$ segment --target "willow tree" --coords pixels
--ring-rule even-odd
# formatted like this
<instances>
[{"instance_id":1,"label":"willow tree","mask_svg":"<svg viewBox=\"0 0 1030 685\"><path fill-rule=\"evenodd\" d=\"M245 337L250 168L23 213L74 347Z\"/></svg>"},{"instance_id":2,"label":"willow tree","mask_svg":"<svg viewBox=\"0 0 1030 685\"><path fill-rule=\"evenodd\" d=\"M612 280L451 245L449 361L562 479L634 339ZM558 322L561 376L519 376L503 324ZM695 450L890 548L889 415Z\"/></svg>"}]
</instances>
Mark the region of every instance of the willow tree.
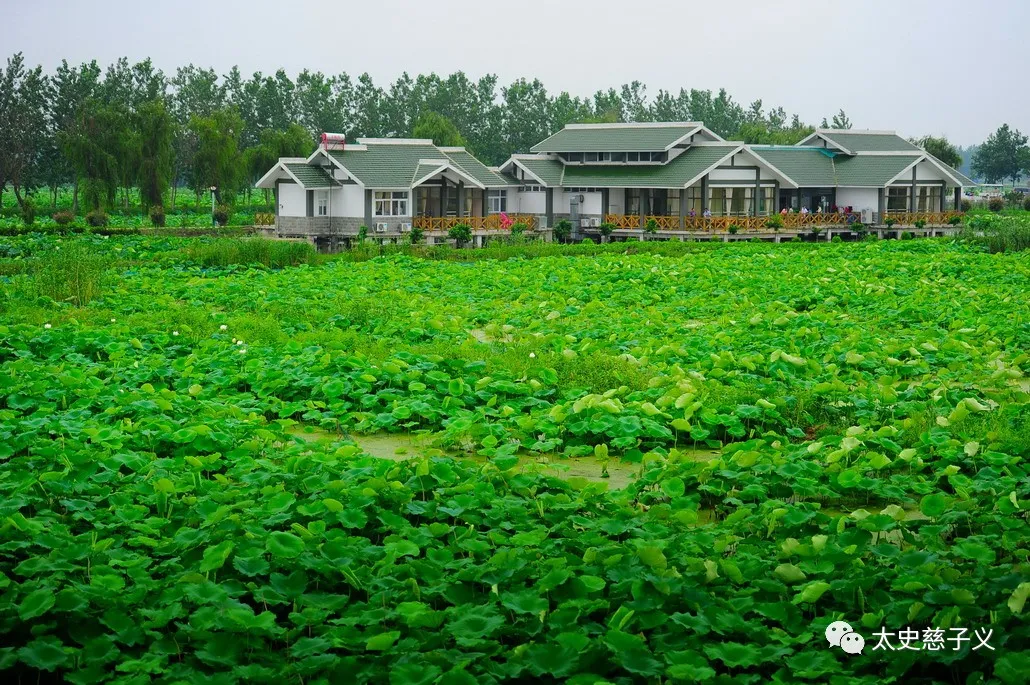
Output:
<instances>
[{"instance_id":1,"label":"willow tree","mask_svg":"<svg viewBox=\"0 0 1030 685\"><path fill-rule=\"evenodd\" d=\"M140 191L141 204L144 212L155 206L163 206L163 197L172 176L174 157L173 149L174 131L174 123L162 100L152 100L141 105L136 115L136 125L140 146L140 156L138 180Z\"/></svg>"},{"instance_id":2,"label":"willow tree","mask_svg":"<svg viewBox=\"0 0 1030 685\"><path fill-rule=\"evenodd\" d=\"M220 109L205 117L193 117L189 125L191 132L196 136L197 144L193 167L193 181L198 203L204 189L209 186L213 186L216 200L221 204L226 194L233 201L241 179L241 154L239 145L243 122L238 112L234 109Z\"/></svg>"},{"instance_id":3,"label":"willow tree","mask_svg":"<svg viewBox=\"0 0 1030 685\"><path fill-rule=\"evenodd\" d=\"M119 136L125 135L124 120L120 113L92 98L82 104L76 116L76 125L59 134L60 145L79 179L83 204L89 212L114 205L119 177L119 164L114 152L119 148Z\"/></svg>"}]
</instances>

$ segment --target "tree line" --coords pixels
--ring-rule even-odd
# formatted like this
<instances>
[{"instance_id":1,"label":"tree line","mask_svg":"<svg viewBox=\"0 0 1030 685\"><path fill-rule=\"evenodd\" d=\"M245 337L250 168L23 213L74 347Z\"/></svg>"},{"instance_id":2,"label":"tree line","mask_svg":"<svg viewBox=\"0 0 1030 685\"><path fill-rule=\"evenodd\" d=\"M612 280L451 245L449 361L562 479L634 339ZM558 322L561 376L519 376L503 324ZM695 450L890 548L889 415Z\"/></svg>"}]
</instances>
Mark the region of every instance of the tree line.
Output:
<instances>
[{"instance_id":1,"label":"tree line","mask_svg":"<svg viewBox=\"0 0 1030 685\"><path fill-rule=\"evenodd\" d=\"M331 75L305 70L292 79L283 71L246 77L234 66L226 75L190 64L166 75L148 59L132 64L125 57L103 68L94 61L74 66L64 61L49 75L39 66L29 68L20 52L9 58L0 77L0 194L10 185L20 206L32 196L47 198L52 206L61 187L72 188L74 210L129 208L131 189L138 188L143 210L169 201L174 211L177 194L186 188L200 197L210 186L227 199L248 188L281 156L305 156L313 150L317 135L324 131L344 133L348 137L427 137L442 145L462 144L487 164L499 164L516 152L523 152L569 122L702 121L722 137L753 143L794 144L815 129L780 107L768 109L760 99L744 107L726 92L685 88L675 92L660 90L652 99L639 81L580 97L564 91L552 96L538 79L519 79L501 86L495 74L472 80L466 74L402 76L386 87L376 85L370 76ZM959 153L943 138L923 138L944 161ZM850 121L843 109L820 126L851 128Z\"/></svg>"}]
</instances>

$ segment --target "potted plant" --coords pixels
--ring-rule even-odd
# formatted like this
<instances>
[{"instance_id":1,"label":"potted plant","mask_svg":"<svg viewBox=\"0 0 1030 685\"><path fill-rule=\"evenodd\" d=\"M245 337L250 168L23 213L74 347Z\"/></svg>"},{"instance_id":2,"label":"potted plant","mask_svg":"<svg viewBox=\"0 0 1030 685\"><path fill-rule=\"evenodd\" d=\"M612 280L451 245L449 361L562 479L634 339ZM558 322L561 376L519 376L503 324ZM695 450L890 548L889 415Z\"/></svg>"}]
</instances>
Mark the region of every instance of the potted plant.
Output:
<instances>
[{"instance_id":1,"label":"potted plant","mask_svg":"<svg viewBox=\"0 0 1030 685\"><path fill-rule=\"evenodd\" d=\"M472 229L467 223L459 223L452 227L448 232L448 237L455 240L457 248L463 247L464 245L472 240Z\"/></svg>"},{"instance_id":2,"label":"potted plant","mask_svg":"<svg viewBox=\"0 0 1030 685\"><path fill-rule=\"evenodd\" d=\"M603 238L603 242L607 242L607 241L615 229L614 224L606 222L600 224L599 229L600 234Z\"/></svg>"},{"instance_id":3,"label":"potted plant","mask_svg":"<svg viewBox=\"0 0 1030 685\"><path fill-rule=\"evenodd\" d=\"M897 221L893 218L889 217L884 221L884 225L889 229L893 227Z\"/></svg>"},{"instance_id":4,"label":"potted plant","mask_svg":"<svg viewBox=\"0 0 1030 685\"><path fill-rule=\"evenodd\" d=\"M735 223L731 223L728 228L728 232L732 235L736 235L740 229L740 227Z\"/></svg>"},{"instance_id":5,"label":"potted plant","mask_svg":"<svg viewBox=\"0 0 1030 685\"><path fill-rule=\"evenodd\" d=\"M423 240L424 236L424 230L418 227L413 227L409 234L409 238L410 244L414 245L419 243Z\"/></svg>"},{"instance_id":6,"label":"potted plant","mask_svg":"<svg viewBox=\"0 0 1030 685\"><path fill-rule=\"evenodd\" d=\"M652 235L656 233L658 229L658 221L654 218L649 218L646 222L644 228L645 233Z\"/></svg>"},{"instance_id":7,"label":"potted plant","mask_svg":"<svg viewBox=\"0 0 1030 685\"><path fill-rule=\"evenodd\" d=\"M766 227L771 229L776 232L780 231L784 226L784 222L781 216L776 215L767 219L765 223Z\"/></svg>"},{"instance_id":8,"label":"potted plant","mask_svg":"<svg viewBox=\"0 0 1030 685\"><path fill-rule=\"evenodd\" d=\"M561 219L556 222L552 230L552 234L555 241L560 242L565 242L571 234L572 225L570 221L566 219Z\"/></svg>"},{"instance_id":9,"label":"potted plant","mask_svg":"<svg viewBox=\"0 0 1030 685\"><path fill-rule=\"evenodd\" d=\"M919 219L914 222L914 226L918 229L922 229L926 226L926 221L922 219Z\"/></svg>"}]
</instances>

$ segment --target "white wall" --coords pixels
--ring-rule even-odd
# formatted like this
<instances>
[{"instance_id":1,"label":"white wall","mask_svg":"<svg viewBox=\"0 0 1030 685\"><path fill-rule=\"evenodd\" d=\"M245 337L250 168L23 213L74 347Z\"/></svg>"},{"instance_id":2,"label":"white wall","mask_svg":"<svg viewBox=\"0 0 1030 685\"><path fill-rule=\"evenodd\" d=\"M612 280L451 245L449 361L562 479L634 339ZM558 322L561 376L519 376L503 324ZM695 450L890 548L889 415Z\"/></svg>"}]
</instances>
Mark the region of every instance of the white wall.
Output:
<instances>
[{"instance_id":1,"label":"white wall","mask_svg":"<svg viewBox=\"0 0 1030 685\"><path fill-rule=\"evenodd\" d=\"M343 217L360 218L364 216L364 190L359 186L351 184L338 187L332 191L330 211L332 217Z\"/></svg>"},{"instance_id":2,"label":"white wall","mask_svg":"<svg viewBox=\"0 0 1030 685\"><path fill-rule=\"evenodd\" d=\"M838 187L836 195L836 202L839 207L845 207L850 206L859 211L863 209L869 209L874 212L878 211L878 189L874 188L858 188Z\"/></svg>"},{"instance_id":3,"label":"white wall","mask_svg":"<svg viewBox=\"0 0 1030 685\"><path fill-rule=\"evenodd\" d=\"M517 213L539 215L545 214L546 210L546 193L542 191L538 192L527 192L510 190L508 196L509 200L508 204L509 210ZM514 198L514 205L512 198Z\"/></svg>"},{"instance_id":4,"label":"white wall","mask_svg":"<svg viewBox=\"0 0 1030 685\"><path fill-rule=\"evenodd\" d=\"M937 180L944 181L946 178L937 167L928 162L924 161L919 163L916 167L917 175L917 180ZM952 181L948 181L949 183L953 183ZM907 177L910 178L910 173Z\"/></svg>"},{"instance_id":5,"label":"white wall","mask_svg":"<svg viewBox=\"0 0 1030 685\"><path fill-rule=\"evenodd\" d=\"M749 181L753 182L755 179L755 171L752 169L715 169L709 173L709 179L711 182L722 181Z\"/></svg>"},{"instance_id":6,"label":"white wall","mask_svg":"<svg viewBox=\"0 0 1030 685\"><path fill-rule=\"evenodd\" d=\"M306 195L305 191L299 184L293 183L283 183L279 185L279 216L302 217L306 216Z\"/></svg>"},{"instance_id":7,"label":"white wall","mask_svg":"<svg viewBox=\"0 0 1030 685\"><path fill-rule=\"evenodd\" d=\"M584 193L576 192L568 192L562 189L560 200L558 199L556 191L555 213L560 214L571 213L571 197L582 195L584 199L580 206L579 212L582 216L592 214L597 215L601 214L601 192Z\"/></svg>"}]
</instances>

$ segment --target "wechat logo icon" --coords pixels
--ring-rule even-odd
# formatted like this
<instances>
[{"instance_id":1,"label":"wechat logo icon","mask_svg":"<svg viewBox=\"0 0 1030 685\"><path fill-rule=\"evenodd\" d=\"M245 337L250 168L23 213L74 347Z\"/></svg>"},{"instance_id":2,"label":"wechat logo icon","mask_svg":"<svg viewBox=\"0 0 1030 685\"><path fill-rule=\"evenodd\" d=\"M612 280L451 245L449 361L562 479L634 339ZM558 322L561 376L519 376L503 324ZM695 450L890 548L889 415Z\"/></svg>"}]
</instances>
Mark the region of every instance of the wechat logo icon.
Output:
<instances>
[{"instance_id":1,"label":"wechat logo icon","mask_svg":"<svg viewBox=\"0 0 1030 685\"><path fill-rule=\"evenodd\" d=\"M854 631L848 622L841 621L836 621L827 626L825 632L825 636L828 642L831 647L840 647L845 653L852 654L859 654L863 651L865 643L863 636Z\"/></svg>"}]
</instances>

